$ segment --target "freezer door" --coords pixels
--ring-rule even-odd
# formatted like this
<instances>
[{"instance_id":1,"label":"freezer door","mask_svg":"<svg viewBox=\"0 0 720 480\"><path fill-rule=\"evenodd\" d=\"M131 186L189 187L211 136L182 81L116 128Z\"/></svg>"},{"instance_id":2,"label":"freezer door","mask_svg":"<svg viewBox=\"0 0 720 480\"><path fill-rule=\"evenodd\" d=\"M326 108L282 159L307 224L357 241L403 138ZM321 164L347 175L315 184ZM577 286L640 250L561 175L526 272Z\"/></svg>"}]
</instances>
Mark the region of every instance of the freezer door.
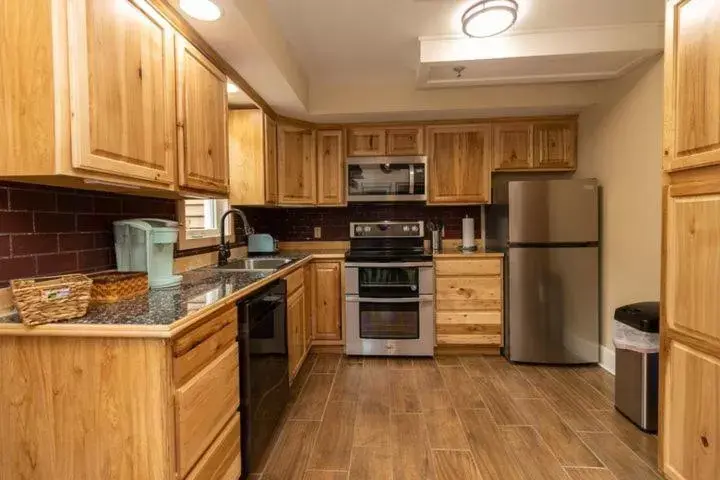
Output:
<instances>
[{"instance_id":1,"label":"freezer door","mask_svg":"<svg viewBox=\"0 0 720 480\"><path fill-rule=\"evenodd\" d=\"M598 241L598 187L596 179L583 180L519 181L509 182L508 188L509 202L509 243L581 243Z\"/></svg>"},{"instance_id":2,"label":"freezer door","mask_svg":"<svg viewBox=\"0 0 720 480\"><path fill-rule=\"evenodd\" d=\"M509 360L521 362L571 364L578 363L597 363L599 359L599 277L598 272L599 252L597 247L579 248L510 248L508 256L508 288L506 309Z\"/></svg>"}]
</instances>

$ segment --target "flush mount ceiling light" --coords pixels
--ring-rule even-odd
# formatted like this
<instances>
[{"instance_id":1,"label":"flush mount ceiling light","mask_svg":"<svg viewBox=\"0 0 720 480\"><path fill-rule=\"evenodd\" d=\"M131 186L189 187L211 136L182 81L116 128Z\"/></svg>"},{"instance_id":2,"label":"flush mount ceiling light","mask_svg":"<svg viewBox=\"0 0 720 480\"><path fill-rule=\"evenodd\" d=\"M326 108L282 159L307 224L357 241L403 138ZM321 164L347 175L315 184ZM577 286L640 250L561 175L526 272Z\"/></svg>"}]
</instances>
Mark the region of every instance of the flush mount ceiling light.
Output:
<instances>
[{"instance_id":1,"label":"flush mount ceiling light","mask_svg":"<svg viewBox=\"0 0 720 480\"><path fill-rule=\"evenodd\" d=\"M466 36L480 38L494 36L506 31L514 25L517 19L518 5L515 0L482 0L475 3L468 8L462 16L462 29Z\"/></svg>"},{"instance_id":2,"label":"flush mount ceiling light","mask_svg":"<svg viewBox=\"0 0 720 480\"><path fill-rule=\"evenodd\" d=\"M233 83L228 81L227 84L227 93L231 94L240 92L240 90L238 86Z\"/></svg>"},{"instance_id":3,"label":"flush mount ceiling light","mask_svg":"<svg viewBox=\"0 0 720 480\"><path fill-rule=\"evenodd\" d=\"M222 12L219 6L210 0L180 0L180 7L187 15L198 20L207 21L216 21L222 16Z\"/></svg>"}]
</instances>

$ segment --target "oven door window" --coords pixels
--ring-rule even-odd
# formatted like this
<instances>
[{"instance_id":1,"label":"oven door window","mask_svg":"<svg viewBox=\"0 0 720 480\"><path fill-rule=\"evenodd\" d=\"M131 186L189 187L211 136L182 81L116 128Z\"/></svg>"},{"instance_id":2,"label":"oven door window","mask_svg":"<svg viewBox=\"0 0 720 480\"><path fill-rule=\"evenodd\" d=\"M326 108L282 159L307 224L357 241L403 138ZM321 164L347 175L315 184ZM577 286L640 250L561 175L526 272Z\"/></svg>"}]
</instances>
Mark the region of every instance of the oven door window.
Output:
<instances>
[{"instance_id":1,"label":"oven door window","mask_svg":"<svg viewBox=\"0 0 720 480\"><path fill-rule=\"evenodd\" d=\"M397 298L414 297L418 296L419 290L419 269L416 267L362 267L358 269L359 293L360 297L373 298Z\"/></svg>"},{"instance_id":2,"label":"oven door window","mask_svg":"<svg viewBox=\"0 0 720 480\"><path fill-rule=\"evenodd\" d=\"M360 301L359 311L360 325L359 324L360 338L365 339L419 339L420 332L419 323L419 303L411 301L406 303L374 303Z\"/></svg>"}]
</instances>

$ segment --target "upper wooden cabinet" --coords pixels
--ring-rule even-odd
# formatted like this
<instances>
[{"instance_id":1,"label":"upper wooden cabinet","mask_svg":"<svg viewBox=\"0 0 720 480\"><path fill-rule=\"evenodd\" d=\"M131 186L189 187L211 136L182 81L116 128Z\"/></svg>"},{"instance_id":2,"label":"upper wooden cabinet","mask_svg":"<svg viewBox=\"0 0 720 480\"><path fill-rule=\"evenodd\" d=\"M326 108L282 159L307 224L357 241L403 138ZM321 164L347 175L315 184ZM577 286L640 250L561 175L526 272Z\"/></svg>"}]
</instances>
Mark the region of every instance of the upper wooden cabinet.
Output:
<instances>
[{"instance_id":1,"label":"upper wooden cabinet","mask_svg":"<svg viewBox=\"0 0 720 480\"><path fill-rule=\"evenodd\" d=\"M335 206L346 205L345 188L345 177L343 139L343 132L339 130L330 130L326 131L320 130L316 134L317 148L317 204L324 206Z\"/></svg>"},{"instance_id":2,"label":"upper wooden cabinet","mask_svg":"<svg viewBox=\"0 0 720 480\"><path fill-rule=\"evenodd\" d=\"M485 124L472 124L470 125L432 126L427 128L428 140L428 154L429 204L458 204L489 203L490 197L491 127Z\"/></svg>"},{"instance_id":3,"label":"upper wooden cabinet","mask_svg":"<svg viewBox=\"0 0 720 480\"><path fill-rule=\"evenodd\" d=\"M37 0L31 9L11 1L0 12L0 64L4 88L0 89L0 120L7 131L0 138L0 178L67 187L114 191L151 196L179 197L181 190L221 196L227 193L226 79L224 75L173 29L169 22L145 0L78 0L70 2Z\"/></svg>"},{"instance_id":4,"label":"upper wooden cabinet","mask_svg":"<svg viewBox=\"0 0 720 480\"><path fill-rule=\"evenodd\" d=\"M386 151L387 155L395 155L399 156L406 155L418 155L424 153L423 134L423 127L395 127L386 129Z\"/></svg>"},{"instance_id":5,"label":"upper wooden cabinet","mask_svg":"<svg viewBox=\"0 0 720 480\"><path fill-rule=\"evenodd\" d=\"M559 171L571 171L576 169L576 119L561 119L504 123L506 122L493 123L493 171L532 171L536 170Z\"/></svg>"},{"instance_id":6,"label":"upper wooden cabinet","mask_svg":"<svg viewBox=\"0 0 720 480\"><path fill-rule=\"evenodd\" d=\"M720 40L720 19L717 6L712 0L670 0L667 6L666 26L671 24L675 27L666 38L665 52L664 145L664 169L675 170L716 164L720 164L720 103L720 49L716 48Z\"/></svg>"},{"instance_id":7,"label":"upper wooden cabinet","mask_svg":"<svg viewBox=\"0 0 720 480\"><path fill-rule=\"evenodd\" d=\"M271 205L277 203L277 190L276 123L259 109L244 109L242 110L230 110L228 116L229 163L230 167L230 204L235 205Z\"/></svg>"},{"instance_id":8,"label":"upper wooden cabinet","mask_svg":"<svg viewBox=\"0 0 720 480\"><path fill-rule=\"evenodd\" d=\"M419 155L424 153L423 132L423 126L410 126L406 127L366 127L352 128L348 130L348 156L382 156L389 155L394 156Z\"/></svg>"},{"instance_id":9,"label":"upper wooden cabinet","mask_svg":"<svg viewBox=\"0 0 720 480\"><path fill-rule=\"evenodd\" d=\"M181 188L222 194L228 192L228 184L227 87L227 77L216 67L196 48L179 35L176 40L178 139L178 162L179 170L178 183Z\"/></svg>"},{"instance_id":10,"label":"upper wooden cabinet","mask_svg":"<svg viewBox=\"0 0 720 480\"><path fill-rule=\"evenodd\" d=\"M75 168L146 180L170 186L175 182L175 112L174 31L168 23L145 2L78 1L68 3L68 16L78 21L68 21L70 92L72 119L72 163ZM123 13L118 14L119 5Z\"/></svg>"},{"instance_id":11,"label":"upper wooden cabinet","mask_svg":"<svg viewBox=\"0 0 720 480\"><path fill-rule=\"evenodd\" d=\"M547 122L538 122L533 124L533 148L532 152L534 168L550 170L571 170L576 168L576 121L549 121Z\"/></svg>"},{"instance_id":12,"label":"upper wooden cabinet","mask_svg":"<svg viewBox=\"0 0 720 480\"><path fill-rule=\"evenodd\" d=\"M494 124L492 128L493 132L493 168L496 170L522 170L531 169L533 165L532 160L532 125L529 123L522 123Z\"/></svg>"},{"instance_id":13,"label":"upper wooden cabinet","mask_svg":"<svg viewBox=\"0 0 720 480\"><path fill-rule=\"evenodd\" d=\"M386 149L386 134L384 128L353 128L348 131L348 156L380 156L385 155Z\"/></svg>"},{"instance_id":14,"label":"upper wooden cabinet","mask_svg":"<svg viewBox=\"0 0 720 480\"><path fill-rule=\"evenodd\" d=\"M279 205L314 205L316 201L316 187L315 134L315 130L287 125L278 125L278 189Z\"/></svg>"}]
</instances>

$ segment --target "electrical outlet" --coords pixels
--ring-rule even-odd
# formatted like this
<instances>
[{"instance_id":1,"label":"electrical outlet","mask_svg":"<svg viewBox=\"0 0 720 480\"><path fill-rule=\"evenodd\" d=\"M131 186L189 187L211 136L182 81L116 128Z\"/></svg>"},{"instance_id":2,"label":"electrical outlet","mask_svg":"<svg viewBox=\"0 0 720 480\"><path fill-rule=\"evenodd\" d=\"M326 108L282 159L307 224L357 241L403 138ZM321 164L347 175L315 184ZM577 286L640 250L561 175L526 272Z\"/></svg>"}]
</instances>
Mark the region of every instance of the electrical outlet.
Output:
<instances>
[{"instance_id":1,"label":"electrical outlet","mask_svg":"<svg viewBox=\"0 0 720 480\"><path fill-rule=\"evenodd\" d=\"M321 227L317 226L315 227L314 228L314 239L320 239L322 238L322 234Z\"/></svg>"}]
</instances>

